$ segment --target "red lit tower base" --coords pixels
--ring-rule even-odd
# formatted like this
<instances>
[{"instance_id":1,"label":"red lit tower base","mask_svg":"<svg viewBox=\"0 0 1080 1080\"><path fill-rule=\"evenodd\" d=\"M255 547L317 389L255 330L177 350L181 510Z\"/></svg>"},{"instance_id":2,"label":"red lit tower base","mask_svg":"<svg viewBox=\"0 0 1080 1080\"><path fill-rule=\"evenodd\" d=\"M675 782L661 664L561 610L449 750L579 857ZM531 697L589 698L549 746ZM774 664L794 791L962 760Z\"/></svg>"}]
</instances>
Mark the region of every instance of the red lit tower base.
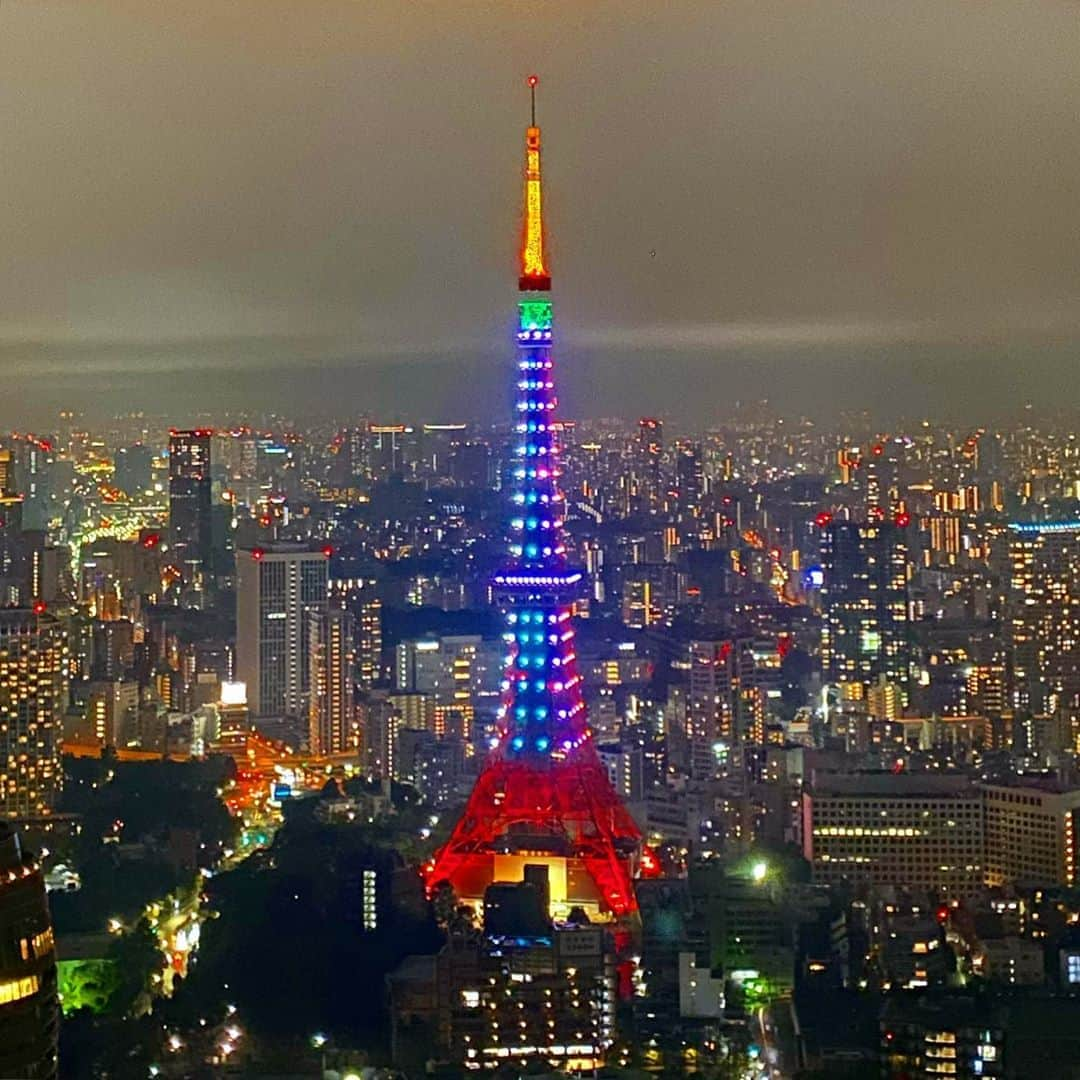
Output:
<instances>
[{"instance_id":1,"label":"red lit tower base","mask_svg":"<svg viewBox=\"0 0 1080 1080\"><path fill-rule=\"evenodd\" d=\"M477 904L492 881L522 881L528 867L545 866L553 915L579 904L596 917L622 917L636 911L633 880L641 850L641 833L621 803L596 752L587 720L576 662L572 610L581 574L567 565L563 533L565 502L559 483L559 452L552 351L553 323L541 211L540 130L535 124L535 77L530 78L534 119L526 134L525 215L519 283L515 433L517 441L513 477L511 562L493 581L506 626L507 655L497 741L451 838L424 870L429 891L448 881L460 898Z\"/></svg>"}]
</instances>

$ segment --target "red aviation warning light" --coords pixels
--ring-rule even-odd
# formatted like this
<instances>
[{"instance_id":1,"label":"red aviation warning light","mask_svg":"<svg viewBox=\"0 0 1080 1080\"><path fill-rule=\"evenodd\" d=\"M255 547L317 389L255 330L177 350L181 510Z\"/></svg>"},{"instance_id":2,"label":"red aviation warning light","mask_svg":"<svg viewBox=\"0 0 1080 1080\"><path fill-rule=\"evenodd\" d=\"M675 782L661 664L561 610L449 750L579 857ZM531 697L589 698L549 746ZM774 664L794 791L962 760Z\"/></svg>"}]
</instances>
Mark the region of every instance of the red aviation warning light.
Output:
<instances>
[{"instance_id":1,"label":"red aviation warning light","mask_svg":"<svg viewBox=\"0 0 1080 1080\"><path fill-rule=\"evenodd\" d=\"M47 605L44 600L39 599L33 602L32 610L34 614L39 616L44 614L47 609Z\"/></svg>"},{"instance_id":2,"label":"red aviation warning light","mask_svg":"<svg viewBox=\"0 0 1080 1080\"><path fill-rule=\"evenodd\" d=\"M818 528L824 529L832 522L833 516L831 512L827 511L820 511L815 518L815 523Z\"/></svg>"},{"instance_id":3,"label":"red aviation warning light","mask_svg":"<svg viewBox=\"0 0 1080 1080\"><path fill-rule=\"evenodd\" d=\"M639 876L646 879L652 879L661 877L663 873L662 867L658 858L652 848L647 845L643 845L641 851L639 863Z\"/></svg>"}]
</instances>

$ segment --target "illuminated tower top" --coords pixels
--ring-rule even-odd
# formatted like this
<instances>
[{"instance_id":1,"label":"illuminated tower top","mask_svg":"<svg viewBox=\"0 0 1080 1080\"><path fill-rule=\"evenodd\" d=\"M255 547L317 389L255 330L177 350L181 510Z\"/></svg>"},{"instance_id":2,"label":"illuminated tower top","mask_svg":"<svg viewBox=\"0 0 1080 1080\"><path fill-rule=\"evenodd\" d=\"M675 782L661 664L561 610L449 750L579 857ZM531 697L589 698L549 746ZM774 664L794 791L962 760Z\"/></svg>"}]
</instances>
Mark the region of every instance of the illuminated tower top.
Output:
<instances>
[{"instance_id":1,"label":"illuminated tower top","mask_svg":"<svg viewBox=\"0 0 1080 1080\"><path fill-rule=\"evenodd\" d=\"M551 286L551 279L545 263L541 189L540 130L536 123L536 111L535 94L538 79L536 75L530 75L527 81L531 94L531 123L526 132L525 205L525 215L521 256L520 291L549 291Z\"/></svg>"}]
</instances>

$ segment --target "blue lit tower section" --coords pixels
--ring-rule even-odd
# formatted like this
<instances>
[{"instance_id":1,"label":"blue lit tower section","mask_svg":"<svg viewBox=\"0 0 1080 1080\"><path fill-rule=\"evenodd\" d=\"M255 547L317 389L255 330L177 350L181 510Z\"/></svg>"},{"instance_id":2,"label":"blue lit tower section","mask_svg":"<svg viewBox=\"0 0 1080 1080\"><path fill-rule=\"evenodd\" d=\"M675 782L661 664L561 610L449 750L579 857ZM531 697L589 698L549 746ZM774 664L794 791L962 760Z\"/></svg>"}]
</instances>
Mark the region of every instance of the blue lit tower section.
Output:
<instances>
[{"instance_id":1,"label":"blue lit tower section","mask_svg":"<svg viewBox=\"0 0 1080 1080\"><path fill-rule=\"evenodd\" d=\"M572 618L574 592L582 574L568 568L563 533L565 502L559 487L559 450L554 414L556 404L552 352L552 308L549 300L530 298L519 301L516 461L514 471L511 566L495 578L498 601L506 613L509 654L502 719L506 753L559 760L583 743L589 734L576 664Z\"/></svg>"},{"instance_id":2,"label":"blue lit tower section","mask_svg":"<svg viewBox=\"0 0 1080 1080\"><path fill-rule=\"evenodd\" d=\"M540 131L535 122L535 77L530 78L534 114L526 132L525 215L520 256L515 407L516 449L512 482L510 560L492 581L497 602L505 617L506 665L497 741L452 836L424 871L430 889L448 882L462 899L479 900L491 882L521 880L526 867L547 866L552 908L584 904L603 916L619 917L637 910L632 881L641 848L641 834L617 796L593 746L577 667L573 623L574 599L582 574L568 565L563 533L566 500L559 488L560 467L554 372L551 279L545 262L541 196Z\"/></svg>"}]
</instances>

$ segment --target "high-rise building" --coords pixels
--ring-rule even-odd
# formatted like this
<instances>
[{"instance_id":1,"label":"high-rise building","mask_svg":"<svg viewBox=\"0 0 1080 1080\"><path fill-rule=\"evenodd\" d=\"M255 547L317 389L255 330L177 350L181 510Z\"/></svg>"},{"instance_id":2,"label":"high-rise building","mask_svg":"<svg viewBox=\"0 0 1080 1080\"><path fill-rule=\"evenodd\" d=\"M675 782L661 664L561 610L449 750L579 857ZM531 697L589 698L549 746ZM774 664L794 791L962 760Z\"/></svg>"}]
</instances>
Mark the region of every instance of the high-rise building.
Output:
<instances>
[{"instance_id":1,"label":"high-rise building","mask_svg":"<svg viewBox=\"0 0 1080 1080\"><path fill-rule=\"evenodd\" d=\"M0 822L0 1076L33 1080L50 1080L58 1076L58 1040L59 1018L55 946L43 875L35 860L21 848L18 835L10 823Z\"/></svg>"},{"instance_id":2,"label":"high-rise building","mask_svg":"<svg viewBox=\"0 0 1080 1080\"><path fill-rule=\"evenodd\" d=\"M151 487L154 454L150 447L139 443L133 445L119 447L116 453L114 464L114 485L130 496L137 496Z\"/></svg>"},{"instance_id":3,"label":"high-rise building","mask_svg":"<svg viewBox=\"0 0 1080 1080\"><path fill-rule=\"evenodd\" d=\"M563 533L565 501L560 485L560 447L556 430L551 279L545 260L541 204L540 129L535 125L535 97L532 123L526 132L525 213L519 282L514 464L511 469L510 564L494 576L493 587L505 618L506 668L496 742L457 827L425 871L430 889L448 882L463 899L478 904L492 882L519 882L542 871L548 878L547 905L554 914L579 905L598 918L616 918L637 910L632 878L641 833L621 803L598 756L585 711L572 619L582 573L568 566Z\"/></svg>"},{"instance_id":4,"label":"high-rise building","mask_svg":"<svg viewBox=\"0 0 1080 1080\"><path fill-rule=\"evenodd\" d=\"M640 505L642 509L651 510L657 509L663 496L662 485L663 425L661 420L651 417L644 417L639 420L636 467Z\"/></svg>"},{"instance_id":5,"label":"high-rise building","mask_svg":"<svg viewBox=\"0 0 1080 1080\"><path fill-rule=\"evenodd\" d=\"M361 601L358 624L357 653L358 679L360 687L365 690L370 690L382 677L382 603L378 598Z\"/></svg>"},{"instance_id":6,"label":"high-rise building","mask_svg":"<svg viewBox=\"0 0 1080 1080\"><path fill-rule=\"evenodd\" d=\"M1011 708L1018 714L1061 714L1074 724L1080 723L1080 522L1049 522L1041 523L1015 523L1010 526L1008 548L1009 572L1006 605L1008 658L1008 687Z\"/></svg>"},{"instance_id":7,"label":"high-rise building","mask_svg":"<svg viewBox=\"0 0 1080 1080\"><path fill-rule=\"evenodd\" d=\"M14 456L15 472L14 487L24 499L23 512L23 527L29 530L46 530L54 513L53 476L54 451L50 440L30 436L18 445Z\"/></svg>"},{"instance_id":8,"label":"high-rise building","mask_svg":"<svg viewBox=\"0 0 1080 1080\"><path fill-rule=\"evenodd\" d=\"M902 522L873 521L864 523L840 521L826 523L822 531L822 561L823 581L821 592L824 611L822 630L822 663L827 681L850 687L850 695L861 699L869 685L882 676L906 691L908 684L908 560Z\"/></svg>"},{"instance_id":9,"label":"high-rise building","mask_svg":"<svg viewBox=\"0 0 1080 1080\"><path fill-rule=\"evenodd\" d=\"M48 815L53 809L62 784L61 755L63 717L67 706L67 642L63 626L49 614L32 609L0 609L0 816L23 819Z\"/></svg>"},{"instance_id":10,"label":"high-rise building","mask_svg":"<svg viewBox=\"0 0 1080 1080\"><path fill-rule=\"evenodd\" d=\"M311 615L327 612L327 567L330 549L314 551L297 544L277 544L237 551L237 613L236 664L237 680L246 684L249 709L254 719L307 717L310 685L310 637L306 620Z\"/></svg>"},{"instance_id":11,"label":"high-rise building","mask_svg":"<svg viewBox=\"0 0 1080 1080\"><path fill-rule=\"evenodd\" d=\"M680 441L676 446L675 463L676 503L681 515L696 517L701 516L701 501L705 491L703 467L700 446L686 441Z\"/></svg>"},{"instance_id":12,"label":"high-rise building","mask_svg":"<svg viewBox=\"0 0 1080 1080\"><path fill-rule=\"evenodd\" d=\"M384 780L393 778L397 771L396 757L399 732L403 726L400 712L383 692L376 692L364 705L362 711L363 718L362 727L365 762L368 774Z\"/></svg>"},{"instance_id":13,"label":"high-rise building","mask_svg":"<svg viewBox=\"0 0 1080 1080\"><path fill-rule=\"evenodd\" d=\"M731 691L733 675L733 643L726 641L691 641L688 645L688 660L689 666L686 702L686 731L689 753L689 764L692 775L705 778L714 775L716 761L714 745L721 742L730 747L734 737L734 713Z\"/></svg>"},{"instance_id":14,"label":"high-rise building","mask_svg":"<svg viewBox=\"0 0 1080 1080\"><path fill-rule=\"evenodd\" d=\"M355 622L352 615L340 608L322 611L314 610L308 614L310 665L309 748L315 754L334 754L352 750L359 751L359 728L354 698L355 636Z\"/></svg>"},{"instance_id":15,"label":"high-rise building","mask_svg":"<svg viewBox=\"0 0 1080 1080\"><path fill-rule=\"evenodd\" d=\"M204 591L209 585L209 576L212 570L212 535L211 439L213 432L208 429L172 430L169 441L169 535L171 560L181 572L186 585L196 591Z\"/></svg>"},{"instance_id":16,"label":"high-rise building","mask_svg":"<svg viewBox=\"0 0 1080 1080\"><path fill-rule=\"evenodd\" d=\"M31 569L28 563L28 553L24 528L24 497L17 493L15 487L14 465L10 450L0 450L0 605L26 605L39 598L40 594L31 595Z\"/></svg>"}]
</instances>

